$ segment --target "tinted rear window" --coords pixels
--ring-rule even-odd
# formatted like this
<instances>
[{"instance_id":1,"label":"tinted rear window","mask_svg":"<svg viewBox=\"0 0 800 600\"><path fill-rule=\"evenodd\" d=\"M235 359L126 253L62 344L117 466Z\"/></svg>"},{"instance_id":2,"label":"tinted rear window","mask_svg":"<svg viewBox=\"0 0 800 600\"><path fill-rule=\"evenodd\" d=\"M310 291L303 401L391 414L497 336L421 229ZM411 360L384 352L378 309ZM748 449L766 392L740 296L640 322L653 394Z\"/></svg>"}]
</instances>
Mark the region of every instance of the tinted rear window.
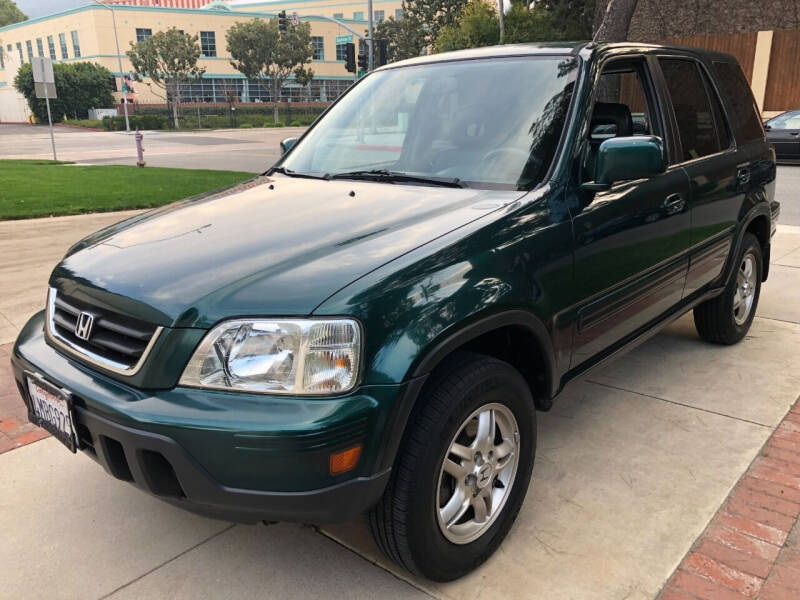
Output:
<instances>
[{"instance_id":1,"label":"tinted rear window","mask_svg":"<svg viewBox=\"0 0 800 600\"><path fill-rule=\"evenodd\" d=\"M735 63L714 62L713 65L716 75L717 82L722 93L727 101L728 110L732 123L737 141L741 144L764 137L760 119L749 85L739 65Z\"/></svg>"},{"instance_id":2,"label":"tinted rear window","mask_svg":"<svg viewBox=\"0 0 800 600\"><path fill-rule=\"evenodd\" d=\"M728 138L724 134L724 124L720 122L720 130L717 129L717 122L722 120L718 109L710 99L702 76L695 62L683 59L661 58L659 60L672 103L679 131L683 154L682 160L687 161L716 153L727 146Z\"/></svg>"}]
</instances>

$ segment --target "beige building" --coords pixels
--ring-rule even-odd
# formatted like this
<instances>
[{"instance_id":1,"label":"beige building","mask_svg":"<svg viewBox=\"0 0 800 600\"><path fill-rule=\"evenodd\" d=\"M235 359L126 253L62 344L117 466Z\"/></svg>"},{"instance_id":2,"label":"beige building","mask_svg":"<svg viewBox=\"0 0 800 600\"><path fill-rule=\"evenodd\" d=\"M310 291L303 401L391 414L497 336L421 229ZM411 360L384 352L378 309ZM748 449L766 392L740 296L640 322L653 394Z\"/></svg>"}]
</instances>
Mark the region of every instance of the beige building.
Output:
<instances>
[{"instance_id":1,"label":"beige building","mask_svg":"<svg viewBox=\"0 0 800 600\"><path fill-rule=\"evenodd\" d=\"M131 44L157 31L174 27L199 36L203 54L199 65L206 69L203 78L184 86L181 92L183 101L222 102L233 92L241 102L271 101L267 87L246 79L231 66L226 47L226 32L235 22L255 18L273 18L283 9L291 16L296 11L300 20L311 22L315 53L311 66L316 75L308 88L288 82L282 93L282 99L328 101L335 99L352 83L353 76L344 69L344 43L354 40L352 34L341 26L322 17L334 17L357 31L366 31L366 2L344 2L340 0L303 0L268 2L235 0L228 2L215 1L199 9L171 8L161 6L103 5L92 4L0 28L0 122L28 121L29 110L25 101L13 88L13 81L19 67L35 56L49 57L58 62L90 61L103 65L118 78L131 72L132 67L125 53ZM134 84L135 101L142 104L162 103L158 88L149 86L147 79ZM401 0L373 0L374 20L400 15ZM120 71L114 36L115 19L122 63Z\"/></svg>"}]
</instances>

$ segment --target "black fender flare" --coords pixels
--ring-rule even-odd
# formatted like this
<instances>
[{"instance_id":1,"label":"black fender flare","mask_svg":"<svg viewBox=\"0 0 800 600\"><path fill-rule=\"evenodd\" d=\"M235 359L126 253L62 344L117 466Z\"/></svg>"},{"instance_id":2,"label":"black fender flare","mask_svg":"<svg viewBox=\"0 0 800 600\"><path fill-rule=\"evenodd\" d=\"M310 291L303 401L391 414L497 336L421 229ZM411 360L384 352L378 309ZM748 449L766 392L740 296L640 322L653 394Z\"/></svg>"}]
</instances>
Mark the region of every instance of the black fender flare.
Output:
<instances>
[{"instance_id":1,"label":"black fender flare","mask_svg":"<svg viewBox=\"0 0 800 600\"><path fill-rule=\"evenodd\" d=\"M722 287L727 286L736 269L735 261L740 251L744 236L751 223L757 218L762 216L766 217L769 224L766 248L764 250L764 262L762 276L762 281L766 279L769 267L768 263L769 257L770 236L772 218L772 214L769 205L765 202L759 202L748 211L740 221L741 224L739 228L729 256L728 262L722 284Z\"/></svg>"},{"instance_id":2,"label":"black fender flare","mask_svg":"<svg viewBox=\"0 0 800 600\"><path fill-rule=\"evenodd\" d=\"M514 326L523 328L532 334L536 342L538 350L546 368L546 389L551 400L556 394L560 385L560 377L558 373L552 340L544 324L533 314L524 310L512 309L481 317L434 341L411 366L388 421L386 429L386 440L376 461L374 471L378 472L392 466L409 422L412 412L418 401L421 392L431 372L450 354L470 341L488 332L505 327Z\"/></svg>"}]
</instances>

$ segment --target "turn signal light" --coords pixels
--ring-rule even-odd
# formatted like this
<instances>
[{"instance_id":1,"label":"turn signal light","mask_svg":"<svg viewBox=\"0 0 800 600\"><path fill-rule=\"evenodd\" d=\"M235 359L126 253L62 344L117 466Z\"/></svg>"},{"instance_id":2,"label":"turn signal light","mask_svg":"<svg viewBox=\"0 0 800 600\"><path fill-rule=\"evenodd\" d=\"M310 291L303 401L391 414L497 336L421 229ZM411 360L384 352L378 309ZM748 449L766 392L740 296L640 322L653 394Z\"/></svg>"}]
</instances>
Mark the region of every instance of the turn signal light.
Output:
<instances>
[{"instance_id":1,"label":"turn signal light","mask_svg":"<svg viewBox=\"0 0 800 600\"><path fill-rule=\"evenodd\" d=\"M336 475L350 470L355 467L360 457L362 446L360 445L354 447L331 455L330 458L329 465L330 475Z\"/></svg>"}]
</instances>

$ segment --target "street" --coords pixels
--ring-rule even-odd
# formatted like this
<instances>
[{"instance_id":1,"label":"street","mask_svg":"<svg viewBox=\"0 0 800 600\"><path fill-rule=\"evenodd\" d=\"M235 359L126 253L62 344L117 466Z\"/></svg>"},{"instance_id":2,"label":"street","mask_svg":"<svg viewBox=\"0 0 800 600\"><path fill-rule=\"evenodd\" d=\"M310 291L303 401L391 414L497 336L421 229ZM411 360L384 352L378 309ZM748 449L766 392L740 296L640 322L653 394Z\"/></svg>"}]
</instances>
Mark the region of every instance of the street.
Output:
<instances>
[{"instance_id":1,"label":"street","mask_svg":"<svg viewBox=\"0 0 800 600\"><path fill-rule=\"evenodd\" d=\"M145 160L148 166L212 169L260 172L272 165L280 155L279 144L282 139L300 135L305 128L260 128L193 132L152 131L144 132ZM134 136L123 132L101 132L58 126L54 130L58 159L86 164L110 164L135 165L137 160ZM0 125L0 159L52 159L50 136L47 126Z\"/></svg>"}]
</instances>

